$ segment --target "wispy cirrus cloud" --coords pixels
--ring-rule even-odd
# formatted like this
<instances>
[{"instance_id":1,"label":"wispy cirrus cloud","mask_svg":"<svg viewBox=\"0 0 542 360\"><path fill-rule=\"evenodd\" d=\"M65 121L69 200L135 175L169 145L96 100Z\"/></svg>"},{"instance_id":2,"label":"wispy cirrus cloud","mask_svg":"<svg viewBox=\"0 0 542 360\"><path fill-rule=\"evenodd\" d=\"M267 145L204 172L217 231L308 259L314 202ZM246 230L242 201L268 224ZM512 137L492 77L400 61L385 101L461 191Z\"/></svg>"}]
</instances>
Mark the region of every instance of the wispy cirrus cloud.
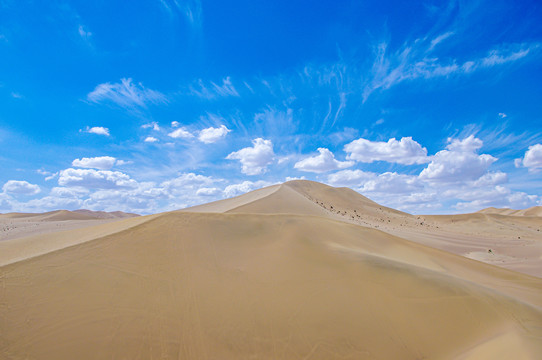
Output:
<instances>
[{"instance_id":1,"label":"wispy cirrus cloud","mask_svg":"<svg viewBox=\"0 0 542 360\"><path fill-rule=\"evenodd\" d=\"M369 76L362 93L364 102L375 90L385 90L405 81L420 79L426 79L469 74L473 72L516 61L524 58L539 48L541 44L535 43L505 44L488 51L485 56L476 57L470 60L462 61L454 57L442 59L432 53L435 47L455 34L452 32L447 32L430 40L426 39L417 39L412 42L404 43L398 51L389 51L389 42L382 42L377 45L374 52L375 56Z\"/></svg>"},{"instance_id":2,"label":"wispy cirrus cloud","mask_svg":"<svg viewBox=\"0 0 542 360\"><path fill-rule=\"evenodd\" d=\"M92 37L93 33L92 32L88 30L88 28L81 24L79 24L77 29L78 31L78 33L83 41L85 42L90 46L92 46Z\"/></svg>"},{"instance_id":3,"label":"wispy cirrus cloud","mask_svg":"<svg viewBox=\"0 0 542 360\"><path fill-rule=\"evenodd\" d=\"M179 14L183 16L192 27L200 28L202 24L202 5L200 0L160 0L163 9L165 9L169 15L173 16Z\"/></svg>"},{"instance_id":4,"label":"wispy cirrus cloud","mask_svg":"<svg viewBox=\"0 0 542 360\"><path fill-rule=\"evenodd\" d=\"M198 97L209 100L214 99L220 97L227 97L231 96L238 97L240 96L238 92L232 82L230 77L226 77L222 80L222 84L218 84L212 81L206 84L202 79L198 80L197 85L191 86L189 88L189 93Z\"/></svg>"},{"instance_id":5,"label":"wispy cirrus cloud","mask_svg":"<svg viewBox=\"0 0 542 360\"><path fill-rule=\"evenodd\" d=\"M111 103L131 111L139 111L142 109L146 109L148 104L163 104L168 102L167 97L162 93L158 91L150 89L144 87L142 83L134 83L131 78L122 78L119 83L104 83L97 85L95 89L87 95L87 100L94 103Z\"/></svg>"}]
</instances>

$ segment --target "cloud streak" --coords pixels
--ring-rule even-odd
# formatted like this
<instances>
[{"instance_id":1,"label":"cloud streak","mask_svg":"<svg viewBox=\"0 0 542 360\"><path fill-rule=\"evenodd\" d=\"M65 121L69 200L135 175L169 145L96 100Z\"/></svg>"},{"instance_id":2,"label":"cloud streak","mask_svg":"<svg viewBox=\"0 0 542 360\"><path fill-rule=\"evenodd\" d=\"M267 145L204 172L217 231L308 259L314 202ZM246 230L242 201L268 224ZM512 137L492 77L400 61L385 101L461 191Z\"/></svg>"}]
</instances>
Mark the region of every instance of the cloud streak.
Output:
<instances>
[{"instance_id":1,"label":"cloud streak","mask_svg":"<svg viewBox=\"0 0 542 360\"><path fill-rule=\"evenodd\" d=\"M390 52L388 42L382 42L377 45L374 52L375 56L369 78L364 86L362 95L364 102L375 90L386 90L404 81L412 81L418 79L429 79L447 77L453 75L466 75L476 71L490 68L519 60L527 56L539 48L539 43L505 44L497 48L492 49L484 56L464 61L454 58L441 59L432 53L436 46L452 36L454 32L448 32L434 38L428 42L426 39L417 39L413 42L404 44L398 51Z\"/></svg>"},{"instance_id":2,"label":"cloud streak","mask_svg":"<svg viewBox=\"0 0 542 360\"><path fill-rule=\"evenodd\" d=\"M103 83L96 86L94 90L87 95L87 101L94 103L111 103L128 110L137 111L147 108L148 105L153 104L164 104L168 102L167 96L158 91L146 88L145 88L142 83L134 83L131 78L122 78L119 83Z\"/></svg>"}]
</instances>

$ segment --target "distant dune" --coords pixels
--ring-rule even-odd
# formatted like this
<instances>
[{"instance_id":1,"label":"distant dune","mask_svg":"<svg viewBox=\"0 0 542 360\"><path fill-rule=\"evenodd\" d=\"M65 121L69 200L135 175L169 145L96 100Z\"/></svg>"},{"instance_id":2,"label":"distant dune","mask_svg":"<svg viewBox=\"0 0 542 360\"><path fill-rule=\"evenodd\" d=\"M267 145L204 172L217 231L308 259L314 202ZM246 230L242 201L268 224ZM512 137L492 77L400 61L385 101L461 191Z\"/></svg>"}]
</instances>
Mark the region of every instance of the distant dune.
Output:
<instances>
[{"instance_id":1,"label":"distant dune","mask_svg":"<svg viewBox=\"0 0 542 360\"><path fill-rule=\"evenodd\" d=\"M542 279L458 255L460 247L486 248L484 233L489 229L506 240L513 228L540 243L538 218L483 214L437 217L415 216L381 206L350 189L330 187L316 182L296 181L259 190L234 198L169 213L125 219L92 227L0 242L0 358L13 359L445 359L538 359L542 357ZM481 245L468 245L468 241L482 241ZM505 247L494 247L496 255Z\"/></svg>"},{"instance_id":2,"label":"distant dune","mask_svg":"<svg viewBox=\"0 0 542 360\"><path fill-rule=\"evenodd\" d=\"M86 227L127 218L140 216L136 214L120 212L107 212L84 210L66 211L68 210L57 210L55 211L40 213L14 213L0 214L0 241L26 237L65 230L69 230Z\"/></svg>"},{"instance_id":3,"label":"distant dune","mask_svg":"<svg viewBox=\"0 0 542 360\"><path fill-rule=\"evenodd\" d=\"M0 214L0 218L9 219L31 219L39 221L55 221L78 220L126 218L138 216L138 214L128 213L118 211L112 212L94 211L82 209L73 211L63 210L59 210L43 213L12 213Z\"/></svg>"},{"instance_id":4,"label":"distant dune","mask_svg":"<svg viewBox=\"0 0 542 360\"><path fill-rule=\"evenodd\" d=\"M517 210L506 208L498 208L490 207L479 211L478 213L489 214L494 214L512 216L542 216L542 206L535 206L530 208L521 210Z\"/></svg>"}]
</instances>

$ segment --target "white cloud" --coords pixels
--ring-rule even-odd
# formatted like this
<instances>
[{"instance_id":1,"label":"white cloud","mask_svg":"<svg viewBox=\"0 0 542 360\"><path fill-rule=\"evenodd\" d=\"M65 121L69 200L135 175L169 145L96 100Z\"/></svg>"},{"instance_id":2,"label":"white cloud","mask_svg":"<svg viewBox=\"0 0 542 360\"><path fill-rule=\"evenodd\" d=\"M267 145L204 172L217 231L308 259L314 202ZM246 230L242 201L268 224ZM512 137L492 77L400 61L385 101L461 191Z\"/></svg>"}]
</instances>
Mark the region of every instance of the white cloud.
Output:
<instances>
[{"instance_id":1,"label":"white cloud","mask_svg":"<svg viewBox=\"0 0 542 360\"><path fill-rule=\"evenodd\" d=\"M58 177L59 173L60 172L56 172L50 175L45 178L45 181L49 181L57 177Z\"/></svg>"},{"instance_id":2,"label":"white cloud","mask_svg":"<svg viewBox=\"0 0 542 360\"><path fill-rule=\"evenodd\" d=\"M101 170L108 170L112 168L117 162L116 158L109 156L98 157L88 158L84 157L80 159L76 159L72 161L72 166L76 167L85 168L93 168Z\"/></svg>"},{"instance_id":3,"label":"white cloud","mask_svg":"<svg viewBox=\"0 0 542 360\"><path fill-rule=\"evenodd\" d=\"M232 96L239 97L239 94L231 81L230 77L225 77L222 81L221 85L211 82L207 85L204 84L203 80L199 79L197 87L191 86L190 89L190 93L201 98L208 99L213 99L219 97L225 97Z\"/></svg>"},{"instance_id":4,"label":"white cloud","mask_svg":"<svg viewBox=\"0 0 542 360\"><path fill-rule=\"evenodd\" d=\"M340 161L336 160L332 152L325 148L318 148L319 155L311 157L306 158L298 162L294 166L294 168L304 171L308 172L321 173L330 171L334 170L343 169L354 165L354 161Z\"/></svg>"},{"instance_id":5,"label":"white cloud","mask_svg":"<svg viewBox=\"0 0 542 360\"><path fill-rule=\"evenodd\" d=\"M158 210L158 201L163 200L167 198L162 189L155 187L155 184L151 182L138 183L135 187L128 189L101 189L90 194L84 201L82 206L91 210L120 211L143 213L150 213Z\"/></svg>"},{"instance_id":6,"label":"white cloud","mask_svg":"<svg viewBox=\"0 0 542 360\"><path fill-rule=\"evenodd\" d=\"M53 174L52 173L43 169L37 169L36 172L41 175L45 176L49 176Z\"/></svg>"},{"instance_id":7,"label":"white cloud","mask_svg":"<svg viewBox=\"0 0 542 360\"><path fill-rule=\"evenodd\" d=\"M487 56L479 60L480 66L487 67L491 67L495 65L498 65L517 60L522 58L528 55L531 49L528 48L522 48L524 49L519 49L515 51L510 49L498 50L491 50Z\"/></svg>"},{"instance_id":8,"label":"white cloud","mask_svg":"<svg viewBox=\"0 0 542 360\"><path fill-rule=\"evenodd\" d=\"M166 10L171 17L179 13L184 16L187 21L195 28L201 28L202 7L201 0L187 0L183 1L173 0L159 0L165 10Z\"/></svg>"},{"instance_id":9,"label":"white cloud","mask_svg":"<svg viewBox=\"0 0 542 360\"><path fill-rule=\"evenodd\" d=\"M209 188L204 187L197 190L196 193L197 196L216 196L222 193L222 190L218 188L215 187Z\"/></svg>"},{"instance_id":10,"label":"white cloud","mask_svg":"<svg viewBox=\"0 0 542 360\"><path fill-rule=\"evenodd\" d=\"M506 173L499 171L495 172L489 172L485 174L473 182L472 185L475 187L488 187L497 185L505 183L508 181L508 177Z\"/></svg>"},{"instance_id":11,"label":"white cloud","mask_svg":"<svg viewBox=\"0 0 542 360\"><path fill-rule=\"evenodd\" d=\"M202 142L207 144L216 142L221 139L225 137L231 130L226 127L225 125L221 125L219 128L211 127L201 130L199 134L198 139Z\"/></svg>"},{"instance_id":12,"label":"white cloud","mask_svg":"<svg viewBox=\"0 0 542 360\"><path fill-rule=\"evenodd\" d=\"M128 175L118 171L86 169L79 169L69 168L59 172L58 184L62 186L66 186L70 187L74 186L78 186L89 189L105 189L128 188L132 188L137 187L137 182Z\"/></svg>"},{"instance_id":13,"label":"white cloud","mask_svg":"<svg viewBox=\"0 0 542 360\"><path fill-rule=\"evenodd\" d=\"M86 28L82 25L79 25L78 30L78 32L82 39L88 42L92 36L92 32L89 31L85 29Z\"/></svg>"},{"instance_id":14,"label":"white cloud","mask_svg":"<svg viewBox=\"0 0 542 360\"><path fill-rule=\"evenodd\" d=\"M385 172L387 173L380 174L376 177L365 182L360 189L361 192L374 193L397 194L410 194L418 191L423 190L423 185L419 180L418 176L399 174L395 172Z\"/></svg>"},{"instance_id":15,"label":"white cloud","mask_svg":"<svg viewBox=\"0 0 542 360\"><path fill-rule=\"evenodd\" d=\"M106 102L111 102L126 109L135 110L139 108L146 108L147 104L158 104L165 103L168 101L165 95L157 91L145 88L141 83L135 84L133 83L131 78L122 78L120 83L109 83L109 82L100 84L91 92L87 96L88 100L95 103Z\"/></svg>"},{"instance_id":16,"label":"white cloud","mask_svg":"<svg viewBox=\"0 0 542 360\"><path fill-rule=\"evenodd\" d=\"M187 139L192 138L195 136L189 132L183 127L181 128L179 128L169 133L168 134L169 137L176 138L182 138Z\"/></svg>"},{"instance_id":17,"label":"white cloud","mask_svg":"<svg viewBox=\"0 0 542 360\"><path fill-rule=\"evenodd\" d=\"M110 136L110 133L108 128L102 127L89 127L87 126L85 130L80 130L80 132L85 132L99 135Z\"/></svg>"},{"instance_id":18,"label":"white cloud","mask_svg":"<svg viewBox=\"0 0 542 360\"><path fill-rule=\"evenodd\" d=\"M425 163L429 161L426 148L424 148L410 137L403 137L399 142L394 138L389 139L388 142L375 142L361 138L353 141L345 146L344 149L348 154L347 159L355 160L360 162L371 163L375 161L384 161L408 165Z\"/></svg>"},{"instance_id":19,"label":"white cloud","mask_svg":"<svg viewBox=\"0 0 542 360\"><path fill-rule=\"evenodd\" d=\"M221 182L223 179L215 179L215 178L193 173L184 173L176 178L165 181L160 184L161 188L168 194L181 195L189 191L193 192L202 187L208 187L213 184L217 182Z\"/></svg>"},{"instance_id":20,"label":"white cloud","mask_svg":"<svg viewBox=\"0 0 542 360\"><path fill-rule=\"evenodd\" d=\"M473 211L477 211L483 208L492 207L505 207L517 209L526 208L537 205L540 199L537 195L530 195L523 192L513 192L508 188L501 186L496 186L491 188L482 188L469 191L459 191L454 195L462 201L455 204L453 207L462 212Z\"/></svg>"},{"instance_id":21,"label":"white cloud","mask_svg":"<svg viewBox=\"0 0 542 360\"><path fill-rule=\"evenodd\" d=\"M343 170L329 175L327 181L330 184L334 186L363 187L364 183L375 178L377 174L370 172L365 172L361 170Z\"/></svg>"},{"instance_id":22,"label":"white cloud","mask_svg":"<svg viewBox=\"0 0 542 360\"><path fill-rule=\"evenodd\" d=\"M463 140L453 139L448 139L449 143L446 150L439 151L438 153L431 157L431 163L420 173L420 178L432 182L438 182L447 183L473 181L478 179L485 174L490 165L498 159L488 154L477 155L477 151L483 144L481 140L471 135Z\"/></svg>"},{"instance_id":23,"label":"white cloud","mask_svg":"<svg viewBox=\"0 0 542 360\"><path fill-rule=\"evenodd\" d=\"M441 61L438 57L432 56L432 52L437 45L453 34L449 32L441 35L428 42L428 39L418 39L410 43L404 43L402 47L392 54L388 50L388 43L382 41L375 49L375 57L371 72L372 78L366 82L363 91L364 102L376 89L386 90L404 81L419 79L429 79L454 75L468 74L475 71L489 68L522 59L539 46L538 44L525 44L505 45L498 49L491 49L485 57L480 57L465 61L462 63L457 59L452 58L445 62Z\"/></svg>"},{"instance_id":24,"label":"white cloud","mask_svg":"<svg viewBox=\"0 0 542 360\"><path fill-rule=\"evenodd\" d=\"M89 193L89 190L81 187L53 187L48 195L56 197L77 198L80 197Z\"/></svg>"},{"instance_id":25,"label":"white cloud","mask_svg":"<svg viewBox=\"0 0 542 360\"><path fill-rule=\"evenodd\" d=\"M177 121L172 121L171 124L172 127L175 128L179 127L180 125L181 124Z\"/></svg>"},{"instance_id":26,"label":"white cloud","mask_svg":"<svg viewBox=\"0 0 542 360\"><path fill-rule=\"evenodd\" d=\"M228 198L240 195L258 189L269 186L275 184L270 182L260 180L255 182L249 181L245 181L241 183L227 186L224 190L223 193L226 198Z\"/></svg>"},{"instance_id":27,"label":"white cloud","mask_svg":"<svg viewBox=\"0 0 542 360\"><path fill-rule=\"evenodd\" d=\"M498 114L499 117L504 119L505 117L506 119L507 115L506 113L501 113L503 112L499 113Z\"/></svg>"},{"instance_id":28,"label":"white cloud","mask_svg":"<svg viewBox=\"0 0 542 360\"><path fill-rule=\"evenodd\" d=\"M483 141L479 139L474 137L474 135L470 135L462 140L450 138L447 139L448 143L446 147L449 151L454 152L475 152L483 146Z\"/></svg>"},{"instance_id":29,"label":"white cloud","mask_svg":"<svg viewBox=\"0 0 542 360\"><path fill-rule=\"evenodd\" d=\"M446 39L454 35L454 32L449 31L436 37L437 38L432 39L428 51L432 51L436 46Z\"/></svg>"},{"instance_id":30,"label":"white cloud","mask_svg":"<svg viewBox=\"0 0 542 360\"><path fill-rule=\"evenodd\" d=\"M516 159L515 162L516 167L520 167L522 165L527 168L531 171L536 171L534 170L542 169L542 144L536 144L529 147L522 159Z\"/></svg>"},{"instance_id":31,"label":"white cloud","mask_svg":"<svg viewBox=\"0 0 542 360\"><path fill-rule=\"evenodd\" d=\"M38 199L33 199L23 204L18 204L19 211L24 211L39 212L56 210L61 209L66 209L70 210L78 209L82 207L83 201L77 198L63 197L50 196L46 196Z\"/></svg>"},{"instance_id":32,"label":"white cloud","mask_svg":"<svg viewBox=\"0 0 542 360\"><path fill-rule=\"evenodd\" d=\"M145 138L144 142L152 143L160 141L156 138L151 136L149 136Z\"/></svg>"},{"instance_id":33,"label":"white cloud","mask_svg":"<svg viewBox=\"0 0 542 360\"><path fill-rule=\"evenodd\" d=\"M230 153L225 159L238 160L242 163L242 173L249 175L257 175L265 173L267 166L273 162L275 156L271 140L265 140L261 138L257 138L252 141L254 147L247 147L235 152Z\"/></svg>"},{"instance_id":34,"label":"white cloud","mask_svg":"<svg viewBox=\"0 0 542 360\"><path fill-rule=\"evenodd\" d=\"M34 195L40 193L41 191L40 187L36 184L32 184L26 181L10 180L4 184L2 188L3 192L7 194L9 193L19 195Z\"/></svg>"},{"instance_id":35,"label":"white cloud","mask_svg":"<svg viewBox=\"0 0 542 360\"><path fill-rule=\"evenodd\" d=\"M145 129L150 128L151 128L155 131L159 131L160 129L160 128L157 122L153 122L142 125L141 127Z\"/></svg>"}]
</instances>

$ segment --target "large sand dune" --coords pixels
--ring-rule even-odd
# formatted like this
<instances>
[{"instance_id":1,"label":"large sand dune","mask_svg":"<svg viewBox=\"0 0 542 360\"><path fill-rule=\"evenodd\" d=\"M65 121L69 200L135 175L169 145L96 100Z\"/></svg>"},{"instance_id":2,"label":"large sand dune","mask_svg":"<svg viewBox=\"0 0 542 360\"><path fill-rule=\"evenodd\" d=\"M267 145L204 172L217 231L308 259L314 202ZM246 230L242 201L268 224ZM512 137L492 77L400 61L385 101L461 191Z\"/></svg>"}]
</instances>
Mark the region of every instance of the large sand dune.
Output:
<instances>
[{"instance_id":1,"label":"large sand dune","mask_svg":"<svg viewBox=\"0 0 542 360\"><path fill-rule=\"evenodd\" d=\"M0 359L407 359L539 359L542 355L542 279L471 259L437 248L452 247L454 232L466 236L478 226L491 229L494 222L504 222L505 234L512 221L491 217L417 217L384 207L350 190L333 188L312 182L296 181L256 191L239 197L180 211L124 220L85 229L0 242L0 298ZM395 231L413 237L417 230L422 236L416 243L391 234ZM519 228L532 223L512 223ZM443 233L451 238L438 239Z\"/></svg>"}]
</instances>

